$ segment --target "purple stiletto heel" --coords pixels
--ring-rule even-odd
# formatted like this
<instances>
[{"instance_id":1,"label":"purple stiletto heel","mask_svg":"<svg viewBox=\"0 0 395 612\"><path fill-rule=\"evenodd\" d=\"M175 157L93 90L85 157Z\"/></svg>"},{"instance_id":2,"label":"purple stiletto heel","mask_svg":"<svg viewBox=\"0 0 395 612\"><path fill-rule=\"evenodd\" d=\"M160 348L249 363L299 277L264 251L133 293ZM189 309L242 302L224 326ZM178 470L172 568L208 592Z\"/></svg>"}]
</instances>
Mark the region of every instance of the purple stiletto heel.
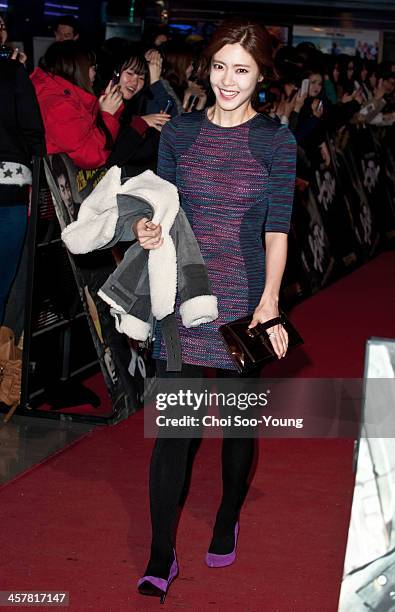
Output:
<instances>
[{"instance_id":1,"label":"purple stiletto heel","mask_svg":"<svg viewBox=\"0 0 395 612\"><path fill-rule=\"evenodd\" d=\"M168 578L167 580L159 577L146 575L139 579L137 585L139 593L146 595L160 597L160 602L162 605L165 601L166 596L171 583L176 577L178 574L179 569L175 551L173 548L174 556L174 560L171 566Z\"/></svg>"},{"instance_id":2,"label":"purple stiletto heel","mask_svg":"<svg viewBox=\"0 0 395 612\"><path fill-rule=\"evenodd\" d=\"M210 567L222 567L227 566L231 564L235 561L236 557L236 553L237 541L239 529L239 522L237 521L235 525L234 538L235 543L234 548L232 552L227 554L216 554L207 552L205 558L206 564Z\"/></svg>"}]
</instances>

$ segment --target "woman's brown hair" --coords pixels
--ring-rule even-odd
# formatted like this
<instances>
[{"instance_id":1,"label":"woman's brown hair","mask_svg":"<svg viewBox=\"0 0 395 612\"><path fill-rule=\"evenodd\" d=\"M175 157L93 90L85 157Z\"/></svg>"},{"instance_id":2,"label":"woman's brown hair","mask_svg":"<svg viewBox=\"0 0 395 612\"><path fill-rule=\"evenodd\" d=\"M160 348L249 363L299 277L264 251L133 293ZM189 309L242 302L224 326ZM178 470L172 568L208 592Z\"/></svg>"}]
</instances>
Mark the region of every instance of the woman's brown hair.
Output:
<instances>
[{"instance_id":1,"label":"woman's brown hair","mask_svg":"<svg viewBox=\"0 0 395 612\"><path fill-rule=\"evenodd\" d=\"M89 78L89 68L96 64L96 57L93 51L86 47L78 41L69 40L54 43L47 49L42 66L44 70L54 75L60 76L77 86L88 92L93 94L93 88Z\"/></svg>"},{"instance_id":2,"label":"woman's brown hair","mask_svg":"<svg viewBox=\"0 0 395 612\"><path fill-rule=\"evenodd\" d=\"M191 48L186 45L168 43L161 46L164 57L164 65L163 76L177 92L182 98L180 90L187 87L186 71L193 60L193 52Z\"/></svg>"},{"instance_id":3,"label":"woman's brown hair","mask_svg":"<svg viewBox=\"0 0 395 612\"><path fill-rule=\"evenodd\" d=\"M270 35L264 26L250 20L238 19L231 19L224 20L213 34L202 55L198 71L199 78L207 80L210 72L212 58L224 45L239 43L253 58L257 64L260 72L264 78L272 75L273 63L273 55Z\"/></svg>"},{"instance_id":4,"label":"woman's brown hair","mask_svg":"<svg viewBox=\"0 0 395 612\"><path fill-rule=\"evenodd\" d=\"M47 72L53 75L62 77L71 83L79 87L85 91L94 95L93 87L89 77L89 68L95 65L96 61L96 54L79 41L70 40L54 42L47 50L40 67ZM114 144L112 136L103 119L101 112L98 112L96 118L96 124L106 137L105 150L111 150Z\"/></svg>"}]
</instances>

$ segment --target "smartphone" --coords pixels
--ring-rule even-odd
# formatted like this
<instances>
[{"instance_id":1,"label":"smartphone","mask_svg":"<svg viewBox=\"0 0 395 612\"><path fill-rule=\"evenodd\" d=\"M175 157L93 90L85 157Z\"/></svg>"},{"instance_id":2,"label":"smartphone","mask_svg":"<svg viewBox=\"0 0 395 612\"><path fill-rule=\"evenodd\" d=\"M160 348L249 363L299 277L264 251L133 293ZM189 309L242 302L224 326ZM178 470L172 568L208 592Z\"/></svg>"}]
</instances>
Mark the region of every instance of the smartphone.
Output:
<instances>
[{"instance_id":1,"label":"smartphone","mask_svg":"<svg viewBox=\"0 0 395 612\"><path fill-rule=\"evenodd\" d=\"M258 93L258 100L261 105L265 104L267 99L266 92L265 90L261 89Z\"/></svg>"},{"instance_id":2,"label":"smartphone","mask_svg":"<svg viewBox=\"0 0 395 612\"><path fill-rule=\"evenodd\" d=\"M172 98L168 98L166 105L163 111L164 114L169 114L172 109L174 105L174 99Z\"/></svg>"},{"instance_id":3,"label":"smartphone","mask_svg":"<svg viewBox=\"0 0 395 612\"><path fill-rule=\"evenodd\" d=\"M14 50L12 48L5 45L0 45L0 58L6 59L10 58Z\"/></svg>"},{"instance_id":4,"label":"smartphone","mask_svg":"<svg viewBox=\"0 0 395 612\"><path fill-rule=\"evenodd\" d=\"M114 71L112 77L111 82L113 87L119 83L120 77L120 71Z\"/></svg>"},{"instance_id":5,"label":"smartphone","mask_svg":"<svg viewBox=\"0 0 395 612\"><path fill-rule=\"evenodd\" d=\"M191 95L188 101L187 108L187 110L194 110L197 105L199 101L199 97L196 95Z\"/></svg>"},{"instance_id":6,"label":"smartphone","mask_svg":"<svg viewBox=\"0 0 395 612\"><path fill-rule=\"evenodd\" d=\"M310 82L308 78L304 79L303 80L301 86L301 94L304 95L309 93L309 88Z\"/></svg>"},{"instance_id":7,"label":"smartphone","mask_svg":"<svg viewBox=\"0 0 395 612\"><path fill-rule=\"evenodd\" d=\"M321 112L322 109L323 111L323 102L324 101L320 100L318 105L317 107L317 111L320 112Z\"/></svg>"}]
</instances>

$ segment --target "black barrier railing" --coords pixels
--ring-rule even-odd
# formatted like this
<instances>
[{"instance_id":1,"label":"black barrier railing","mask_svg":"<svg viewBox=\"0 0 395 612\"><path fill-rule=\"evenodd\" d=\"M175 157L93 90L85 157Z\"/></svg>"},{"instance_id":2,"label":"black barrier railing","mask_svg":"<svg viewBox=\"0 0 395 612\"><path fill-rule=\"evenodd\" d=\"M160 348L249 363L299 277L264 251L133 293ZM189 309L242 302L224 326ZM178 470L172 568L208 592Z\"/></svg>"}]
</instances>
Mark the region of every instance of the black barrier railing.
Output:
<instances>
[{"instance_id":1,"label":"black barrier railing","mask_svg":"<svg viewBox=\"0 0 395 612\"><path fill-rule=\"evenodd\" d=\"M36 160L28 243L28 289L26 313L22 399L19 412L52 417L104 422L115 422L136 411L141 404L144 378L152 367L149 350L116 331L108 306L97 297L97 291L123 256L119 250L106 250L83 256L73 256L67 252L60 238L60 230L76 217L81 203L105 173L105 169L82 171L75 168L66 156L60 155L45 161L45 175ZM393 247L395 238L395 158L393 148L393 128L349 127L326 141L331 160L304 160L305 172L297 180L289 244L288 261L283 283L282 300L285 306L306 298L362 264L384 248ZM90 373L101 372L108 392L108 399L101 399L81 381ZM69 407L79 404L90 407L78 413L78 408L68 411ZM103 401L109 405L103 412Z\"/></svg>"},{"instance_id":2,"label":"black barrier railing","mask_svg":"<svg viewBox=\"0 0 395 612\"><path fill-rule=\"evenodd\" d=\"M327 146L330 153L330 162L312 160L303 180L297 180L289 246L289 254L283 286L284 299L290 303L309 296L351 271L375 255L380 250L393 247L395 243L395 164L391 146L394 133L392 128L350 126L337 135L328 137Z\"/></svg>"},{"instance_id":3,"label":"black barrier railing","mask_svg":"<svg viewBox=\"0 0 395 612\"><path fill-rule=\"evenodd\" d=\"M20 409L24 407L28 404L28 387L30 356L30 341L32 333L33 284L35 261L35 247L37 235L37 228L39 193L40 177L42 166L42 160L36 156L33 160L32 186L29 221L25 249L23 256L28 253L26 267L26 290L25 301L24 324L24 340L22 364L21 397Z\"/></svg>"},{"instance_id":4,"label":"black barrier railing","mask_svg":"<svg viewBox=\"0 0 395 612\"><path fill-rule=\"evenodd\" d=\"M89 404L93 407L100 405L100 400L78 381L78 375L83 376L98 369L98 359L90 338L85 315L64 247L60 238L59 224L55 214L51 196L45 183L43 160L35 159L33 165L33 179L29 221L26 243L21 268L25 264L27 270L24 291L25 316L22 369L21 399L18 414L68 418L53 411L75 404ZM78 359L72 356L72 344L77 345L77 337L87 349L78 350L81 355ZM86 420L83 415L74 415L75 420ZM100 422L104 419L93 415L93 420ZM42 405L47 405L47 410L39 410Z\"/></svg>"},{"instance_id":5,"label":"black barrier railing","mask_svg":"<svg viewBox=\"0 0 395 612\"><path fill-rule=\"evenodd\" d=\"M76 215L80 203L104 174L102 170L91 172L78 171L64 155L39 161L33 195L27 249L30 254L29 262L26 318L28 332L25 336L25 350L22 397L18 413L101 423L116 422L135 412L142 403L143 379L152 361L146 349L116 331L109 307L96 296L98 290L113 270L122 254L109 249L82 256L72 256L65 247L59 233ZM85 379L101 371L105 384L100 397ZM73 184L73 194L67 190Z\"/></svg>"}]
</instances>

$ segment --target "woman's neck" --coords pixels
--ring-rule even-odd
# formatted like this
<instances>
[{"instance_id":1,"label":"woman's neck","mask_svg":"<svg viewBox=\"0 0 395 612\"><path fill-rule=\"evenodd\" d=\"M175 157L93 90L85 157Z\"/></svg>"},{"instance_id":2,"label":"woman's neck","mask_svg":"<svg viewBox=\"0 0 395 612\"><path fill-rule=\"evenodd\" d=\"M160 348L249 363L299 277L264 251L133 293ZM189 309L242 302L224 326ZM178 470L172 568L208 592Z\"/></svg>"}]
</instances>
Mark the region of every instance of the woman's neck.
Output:
<instances>
[{"instance_id":1,"label":"woman's neck","mask_svg":"<svg viewBox=\"0 0 395 612\"><path fill-rule=\"evenodd\" d=\"M249 100L245 105L233 110L223 110L217 103L208 109L207 116L211 122L222 127L233 127L244 123L253 117L256 113L252 107L251 103Z\"/></svg>"}]
</instances>

